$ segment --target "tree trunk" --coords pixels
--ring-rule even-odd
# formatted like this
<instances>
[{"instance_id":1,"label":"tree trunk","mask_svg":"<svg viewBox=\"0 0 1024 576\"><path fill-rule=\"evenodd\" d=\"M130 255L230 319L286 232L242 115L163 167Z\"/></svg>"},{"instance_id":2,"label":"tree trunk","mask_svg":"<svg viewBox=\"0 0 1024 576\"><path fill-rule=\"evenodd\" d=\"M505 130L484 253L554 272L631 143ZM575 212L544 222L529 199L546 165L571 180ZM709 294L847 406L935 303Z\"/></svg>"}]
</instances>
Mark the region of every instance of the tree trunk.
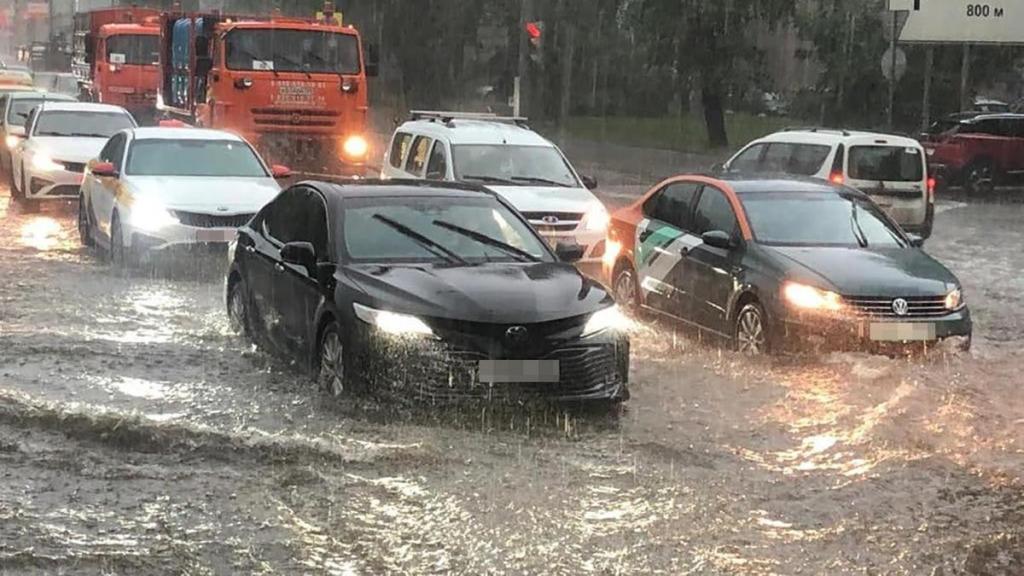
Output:
<instances>
[{"instance_id":1,"label":"tree trunk","mask_svg":"<svg viewBox=\"0 0 1024 576\"><path fill-rule=\"evenodd\" d=\"M702 94L702 102L709 146L713 148L723 148L728 146L728 139L726 131L723 101L720 91L714 83L705 82Z\"/></svg>"}]
</instances>

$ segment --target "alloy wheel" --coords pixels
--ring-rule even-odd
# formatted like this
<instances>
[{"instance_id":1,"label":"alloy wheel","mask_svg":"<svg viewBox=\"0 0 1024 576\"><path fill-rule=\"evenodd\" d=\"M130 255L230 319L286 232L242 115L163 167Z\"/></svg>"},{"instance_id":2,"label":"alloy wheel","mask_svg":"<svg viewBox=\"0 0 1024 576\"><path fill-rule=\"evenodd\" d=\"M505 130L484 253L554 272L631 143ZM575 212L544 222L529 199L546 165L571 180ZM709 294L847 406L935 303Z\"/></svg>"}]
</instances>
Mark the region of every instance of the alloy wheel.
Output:
<instances>
[{"instance_id":1,"label":"alloy wheel","mask_svg":"<svg viewBox=\"0 0 1024 576\"><path fill-rule=\"evenodd\" d=\"M319 380L323 389L336 398L345 392L344 381L344 352L341 340L336 330L329 329L325 335L321 347Z\"/></svg>"},{"instance_id":2,"label":"alloy wheel","mask_svg":"<svg viewBox=\"0 0 1024 576\"><path fill-rule=\"evenodd\" d=\"M976 194L988 194L994 191L995 188L994 173L991 165L983 163L974 166L970 170L967 176L967 187L970 192Z\"/></svg>"},{"instance_id":3,"label":"alloy wheel","mask_svg":"<svg viewBox=\"0 0 1024 576\"><path fill-rule=\"evenodd\" d=\"M740 313L737 319L736 336L737 349L742 353L749 356L756 356L764 354L767 350L767 341L762 313L759 307L752 304L746 306Z\"/></svg>"},{"instance_id":4,"label":"alloy wheel","mask_svg":"<svg viewBox=\"0 0 1024 576\"><path fill-rule=\"evenodd\" d=\"M236 334L243 335L247 332L246 313L246 306L244 298L244 294L240 281L232 285L228 302L228 312L230 328Z\"/></svg>"},{"instance_id":5,"label":"alloy wheel","mask_svg":"<svg viewBox=\"0 0 1024 576\"><path fill-rule=\"evenodd\" d=\"M619 303L631 310L637 310L639 307L639 302L637 286L632 270L627 268L621 271L617 277L615 282L614 291L616 299Z\"/></svg>"},{"instance_id":6,"label":"alloy wheel","mask_svg":"<svg viewBox=\"0 0 1024 576\"><path fill-rule=\"evenodd\" d=\"M80 197L77 226L78 229L80 242L82 246L91 246L92 244L91 230L88 215L88 211L84 199Z\"/></svg>"},{"instance_id":7,"label":"alloy wheel","mask_svg":"<svg viewBox=\"0 0 1024 576\"><path fill-rule=\"evenodd\" d=\"M112 224L110 252L110 260L113 267L122 269L126 267L126 257L122 230L119 221L115 218Z\"/></svg>"}]
</instances>

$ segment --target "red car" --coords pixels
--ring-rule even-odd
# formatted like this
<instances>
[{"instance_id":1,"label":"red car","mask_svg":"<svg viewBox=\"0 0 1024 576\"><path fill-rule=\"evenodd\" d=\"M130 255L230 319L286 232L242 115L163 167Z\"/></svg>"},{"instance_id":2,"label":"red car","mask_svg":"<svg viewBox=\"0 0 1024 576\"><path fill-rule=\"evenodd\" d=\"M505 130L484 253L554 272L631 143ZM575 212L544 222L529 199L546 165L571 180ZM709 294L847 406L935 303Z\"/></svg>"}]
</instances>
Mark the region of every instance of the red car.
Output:
<instances>
[{"instance_id":1,"label":"red car","mask_svg":"<svg viewBox=\"0 0 1024 576\"><path fill-rule=\"evenodd\" d=\"M978 194L991 193L995 187L1009 178L1024 173L1024 114L987 114L961 120L944 132L927 137L924 144L931 171L939 176L944 183L962 185L969 193Z\"/></svg>"}]
</instances>

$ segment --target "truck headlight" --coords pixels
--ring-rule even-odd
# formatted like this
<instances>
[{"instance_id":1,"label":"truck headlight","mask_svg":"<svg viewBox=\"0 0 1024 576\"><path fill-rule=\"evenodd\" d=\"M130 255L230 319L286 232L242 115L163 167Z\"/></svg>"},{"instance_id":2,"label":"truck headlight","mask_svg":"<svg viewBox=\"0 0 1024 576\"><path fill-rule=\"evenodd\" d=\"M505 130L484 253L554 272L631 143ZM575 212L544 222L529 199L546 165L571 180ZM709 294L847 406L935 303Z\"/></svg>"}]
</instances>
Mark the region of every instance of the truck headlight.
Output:
<instances>
[{"instance_id":1,"label":"truck headlight","mask_svg":"<svg viewBox=\"0 0 1024 576\"><path fill-rule=\"evenodd\" d=\"M149 199L141 199L131 205L131 222L134 227L142 231L149 232L156 232L168 226L180 223L160 202Z\"/></svg>"},{"instance_id":2,"label":"truck headlight","mask_svg":"<svg viewBox=\"0 0 1024 576\"><path fill-rule=\"evenodd\" d=\"M590 317L585 326L582 337L592 336L608 330L613 330L623 332L629 331L633 326L632 320L623 314L616 304L595 313Z\"/></svg>"},{"instance_id":3,"label":"truck headlight","mask_svg":"<svg viewBox=\"0 0 1024 576\"><path fill-rule=\"evenodd\" d=\"M64 170L64 166L54 161L51 155L44 151L39 151L34 154L32 161L33 168L43 172Z\"/></svg>"},{"instance_id":4,"label":"truck headlight","mask_svg":"<svg viewBox=\"0 0 1024 576\"><path fill-rule=\"evenodd\" d=\"M785 300L791 305L796 308L808 310L837 311L843 308L842 297L833 292L797 283L791 282L784 285L783 292Z\"/></svg>"},{"instance_id":5,"label":"truck headlight","mask_svg":"<svg viewBox=\"0 0 1024 576\"><path fill-rule=\"evenodd\" d=\"M399 336L432 336L434 331L422 320L416 316L375 309L355 303L353 305L356 316L365 322L388 334Z\"/></svg>"},{"instance_id":6,"label":"truck headlight","mask_svg":"<svg viewBox=\"0 0 1024 576\"><path fill-rule=\"evenodd\" d=\"M351 159L362 159L368 152L368 144L365 138L359 135L354 135L347 138L343 144L343 152L345 156Z\"/></svg>"}]
</instances>

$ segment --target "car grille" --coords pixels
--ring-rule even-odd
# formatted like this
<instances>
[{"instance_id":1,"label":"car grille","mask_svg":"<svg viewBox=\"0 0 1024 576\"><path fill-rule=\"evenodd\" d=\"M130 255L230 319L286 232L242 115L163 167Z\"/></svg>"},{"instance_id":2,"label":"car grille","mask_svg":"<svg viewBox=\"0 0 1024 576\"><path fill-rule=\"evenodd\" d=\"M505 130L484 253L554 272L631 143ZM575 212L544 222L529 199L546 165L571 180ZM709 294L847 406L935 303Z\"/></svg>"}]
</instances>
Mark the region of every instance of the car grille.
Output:
<instances>
[{"instance_id":1,"label":"car grille","mask_svg":"<svg viewBox=\"0 0 1024 576\"><path fill-rule=\"evenodd\" d=\"M553 212L524 212L523 214L533 227L542 233L547 231L552 232L563 232L576 230L585 214L579 213Z\"/></svg>"},{"instance_id":2,"label":"car grille","mask_svg":"<svg viewBox=\"0 0 1024 576\"><path fill-rule=\"evenodd\" d=\"M898 315L894 310L894 302L898 298L890 297L847 297L843 299L858 315L873 318L926 318L943 317L951 312L945 308L945 296L935 296L933 297L903 297L908 305L908 312L904 315Z\"/></svg>"},{"instance_id":3,"label":"car grille","mask_svg":"<svg viewBox=\"0 0 1024 576\"><path fill-rule=\"evenodd\" d=\"M56 160L57 163L62 165L66 171L70 172L79 173L85 173L86 164L84 163L61 161L63 160Z\"/></svg>"},{"instance_id":4,"label":"car grille","mask_svg":"<svg viewBox=\"0 0 1024 576\"><path fill-rule=\"evenodd\" d=\"M239 228L247 224L255 214L243 214L227 216L181 211L173 211L173 215L182 225L200 228Z\"/></svg>"},{"instance_id":5,"label":"car grille","mask_svg":"<svg viewBox=\"0 0 1024 576\"><path fill-rule=\"evenodd\" d=\"M266 127L296 128L307 127L330 128L335 126L341 113L333 110L277 108L270 107L253 109L254 121L260 131L266 131Z\"/></svg>"}]
</instances>

